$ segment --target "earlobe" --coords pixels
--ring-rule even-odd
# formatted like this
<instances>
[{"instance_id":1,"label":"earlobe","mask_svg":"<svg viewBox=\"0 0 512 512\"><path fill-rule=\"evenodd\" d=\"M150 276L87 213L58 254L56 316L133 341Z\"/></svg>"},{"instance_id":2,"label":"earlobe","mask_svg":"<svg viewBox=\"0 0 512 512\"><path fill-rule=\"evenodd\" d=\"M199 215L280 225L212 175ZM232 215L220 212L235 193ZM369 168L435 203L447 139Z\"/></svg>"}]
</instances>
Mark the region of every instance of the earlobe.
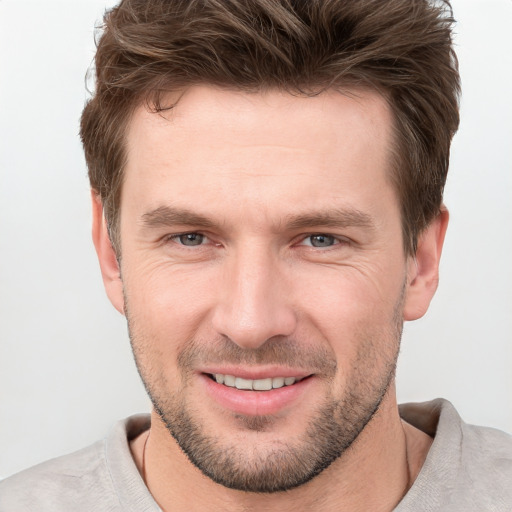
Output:
<instances>
[{"instance_id":1,"label":"earlobe","mask_svg":"<svg viewBox=\"0 0 512 512\"><path fill-rule=\"evenodd\" d=\"M411 321L422 317L426 312L437 289L439 277L439 263L449 218L448 210L443 205L439 214L420 235L415 256L409 258L407 290L404 308L404 320Z\"/></svg>"},{"instance_id":2,"label":"earlobe","mask_svg":"<svg viewBox=\"0 0 512 512\"><path fill-rule=\"evenodd\" d=\"M119 264L114 250L112 246L103 212L103 206L99 195L95 190L91 190L92 208L92 235L101 270L104 286L108 297L113 305L120 313L124 314L124 304L123 287L120 272Z\"/></svg>"}]
</instances>

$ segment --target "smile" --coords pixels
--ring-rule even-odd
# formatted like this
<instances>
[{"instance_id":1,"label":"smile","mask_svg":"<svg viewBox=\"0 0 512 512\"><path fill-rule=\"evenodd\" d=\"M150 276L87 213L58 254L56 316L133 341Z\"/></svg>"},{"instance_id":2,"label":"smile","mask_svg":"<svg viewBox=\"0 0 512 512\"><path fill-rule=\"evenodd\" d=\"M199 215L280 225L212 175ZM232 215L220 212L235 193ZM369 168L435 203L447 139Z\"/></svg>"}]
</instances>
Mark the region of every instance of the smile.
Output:
<instances>
[{"instance_id":1,"label":"smile","mask_svg":"<svg viewBox=\"0 0 512 512\"><path fill-rule=\"evenodd\" d=\"M213 400L217 404L222 408L241 415L257 416L279 414L296 404L301 397L315 386L315 374L287 369L245 369L241 368L238 373L235 368L230 369L226 368L222 374L220 368L212 370L201 372L199 381L205 386L205 390Z\"/></svg>"},{"instance_id":2,"label":"smile","mask_svg":"<svg viewBox=\"0 0 512 512\"><path fill-rule=\"evenodd\" d=\"M278 377L259 379L247 379L230 375L220 374L211 374L210 377L218 383L228 387L235 388L239 390L267 391L293 385L297 382L301 381L305 377Z\"/></svg>"}]
</instances>

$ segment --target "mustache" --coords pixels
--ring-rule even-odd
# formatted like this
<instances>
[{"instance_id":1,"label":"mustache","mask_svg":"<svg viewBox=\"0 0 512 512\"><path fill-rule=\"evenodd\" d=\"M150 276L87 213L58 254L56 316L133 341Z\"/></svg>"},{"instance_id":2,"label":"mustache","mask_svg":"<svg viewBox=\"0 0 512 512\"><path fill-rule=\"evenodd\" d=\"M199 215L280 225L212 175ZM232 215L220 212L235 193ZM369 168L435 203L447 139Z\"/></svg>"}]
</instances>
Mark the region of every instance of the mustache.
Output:
<instances>
[{"instance_id":1,"label":"mustache","mask_svg":"<svg viewBox=\"0 0 512 512\"><path fill-rule=\"evenodd\" d=\"M332 376L336 373L337 367L336 359L333 352L325 347L310 347L298 341L285 337L273 337L257 348L251 349L241 347L227 337L223 337L217 340L200 340L194 339L185 344L178 356L178 367L185 372L202 366L214 364L226 364L250 366L278 365L292 367L296 369L304 369L311 373L321 373L326 377Z\"/></svg>"}]
</instances>

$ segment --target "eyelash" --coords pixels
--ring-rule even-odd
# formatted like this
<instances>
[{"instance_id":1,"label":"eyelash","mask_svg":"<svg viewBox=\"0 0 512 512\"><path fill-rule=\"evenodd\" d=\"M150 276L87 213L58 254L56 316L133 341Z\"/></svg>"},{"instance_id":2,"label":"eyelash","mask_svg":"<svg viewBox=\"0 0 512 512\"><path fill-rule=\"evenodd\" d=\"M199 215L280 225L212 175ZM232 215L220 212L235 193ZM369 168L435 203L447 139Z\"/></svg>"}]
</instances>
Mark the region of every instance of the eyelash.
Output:
<instances>
[{"instance_id":1,"label":"eyelash","mask_svg":"<svg viewBox=\"0 0 512 512\"><path fill-rule=\"evenodd\" d=\"M301 245L313 248L318 248L318 249L322 248L327 249L347 242L347 240L330 234L324 233L314 233L306 236L301 239ZM327 246L314 246L311 239L316 238L320 238L331 239L333 243ZM305 244L304 242L309 239L311 244Z\"/></svg>"},{"instance_id":2,"label":"eyelash","mask_svg":"<svg viewBox=\"0 0 512 512\"><path fill-rule=\"evenodd\" d=\"M165 237L165 241L169 241L174 242L184 247L197 247L203 245L203 243L188 246L183 243L180 243L179 239L182 237L193 235L198 235L196 236L202 237L202 243L205 239L208 240L210 239L207 236L202 233L195 231L191 231L193 232L187 232L169 235Z\"/></svg>"},{"instance_id":3,"label":"eyelash","mask_svg":"<svg viewBox=\"0 0 512 512\"><path fill-rule=\"evenodd\" d=\"M299 245L309 247L313 249L328 249L335 246L348 244L350 241L344 237L340 237L326 233L317 233L302 235L298 243L293 245ZM208 236L198 231L193 231L189 232L179 233L166 236L164 241L171 241L183 247L199 247L204 245L204 241L210 240ZM333 243L327 246L314 246L312 243L308 244L304 243L307 239L311 239L314 237L323 237L328 239L332 239ZM188 245L179 242L181 237L189 236L191 235L197 235L198 237L202 237L201 242L195 245Z\"/></svg>"}]
</instances>

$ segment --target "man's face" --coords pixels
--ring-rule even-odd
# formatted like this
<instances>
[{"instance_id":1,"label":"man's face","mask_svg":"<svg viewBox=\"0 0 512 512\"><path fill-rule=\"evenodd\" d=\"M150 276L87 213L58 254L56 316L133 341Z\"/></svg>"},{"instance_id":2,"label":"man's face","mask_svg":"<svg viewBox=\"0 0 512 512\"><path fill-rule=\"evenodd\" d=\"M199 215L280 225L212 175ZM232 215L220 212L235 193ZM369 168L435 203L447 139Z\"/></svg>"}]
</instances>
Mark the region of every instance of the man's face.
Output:
<instances>
[{"instance_id":1,"label":"man's face","mask_svg":"<svg viewBox=\"0 0 512 512\"><path fill-rule=\"evenodd\" d=\"M156 115L141 107L131 122L127 138L128 159L122 194L120 224L125 309L137 365L160 418L193 463L212 479L229 487L257 492L284 490L308 481L339 457L365 427L392 383L400 336L407 269L402 243L399 204L389 179L389 148L391 144L391 115L383 98L366 91L350 97L332 91L309 99L275 91L262 94L248 94L206 87L189 88L173 109Z\"/></svg>"}]
</instances>

